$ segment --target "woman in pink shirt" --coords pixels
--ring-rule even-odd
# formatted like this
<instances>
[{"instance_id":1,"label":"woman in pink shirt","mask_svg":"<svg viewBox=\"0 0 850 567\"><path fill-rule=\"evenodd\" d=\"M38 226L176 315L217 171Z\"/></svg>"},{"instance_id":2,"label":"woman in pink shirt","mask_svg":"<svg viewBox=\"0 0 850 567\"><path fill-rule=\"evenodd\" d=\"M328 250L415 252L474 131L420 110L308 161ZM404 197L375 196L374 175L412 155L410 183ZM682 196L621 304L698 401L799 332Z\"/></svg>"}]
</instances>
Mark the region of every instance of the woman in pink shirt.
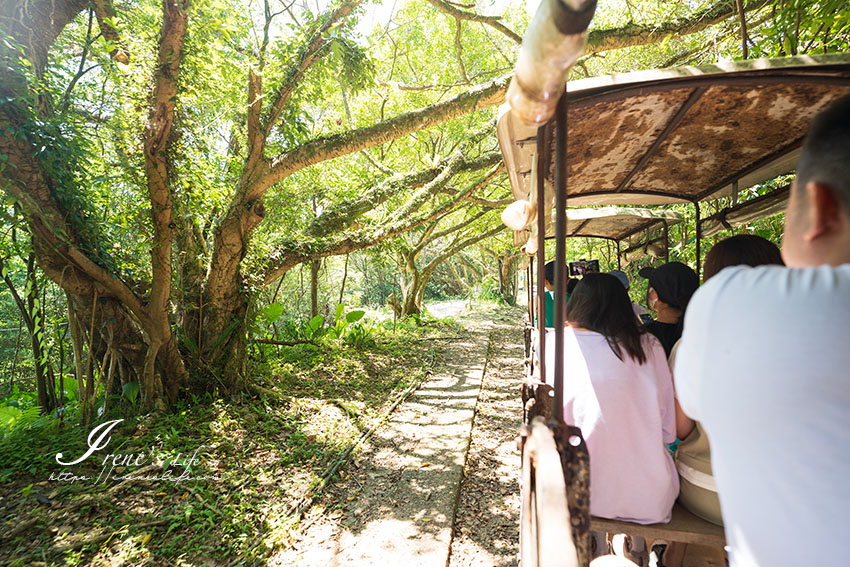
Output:
<instances>
[{"instance_id":1,"label":"woman in pink shirt","mask_svg":"<svg viewBox=\"0 0 850 567\"><path fill-rule=\"evenodd\" d=\"M591 515L645 524L669 521L673 504L679 492L678 475L667 445L675 440L675 415L672 379L664 350L657 338L646 332L638 325L625 289L616 277L602 273L586 274L576 287L567 306L568 327L565 334L564 421L580 428L586 440L590 457ZM547 350L547 368L554 368L554 336ZM634 542L636 552L642 542ZM550 374L546 381L553 382Z\"/></svg>"}]
</instances>

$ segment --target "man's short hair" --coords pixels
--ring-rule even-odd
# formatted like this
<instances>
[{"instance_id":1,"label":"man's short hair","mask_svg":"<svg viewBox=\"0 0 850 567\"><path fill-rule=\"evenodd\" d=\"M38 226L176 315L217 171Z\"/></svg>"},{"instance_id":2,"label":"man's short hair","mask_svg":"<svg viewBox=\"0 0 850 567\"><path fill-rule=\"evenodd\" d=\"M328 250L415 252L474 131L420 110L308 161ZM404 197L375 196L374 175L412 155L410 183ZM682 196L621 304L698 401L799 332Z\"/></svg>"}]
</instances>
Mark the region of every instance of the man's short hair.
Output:
<instances>
[{"instance_id":1,"label":"man's short hair","mask_svg":"<svg viewBox=\"0 0 850 567\"><path fill-rule=\"evenodd\" d=\"M551 261L546 263L544 267L544 274L545 280L554 285L555 277L555 261Z\"/></svg>"},{"instance_id":2,"label":"man's short hair","mask_svg":"<svg viewBox=\"0 0 850 567\"><path fill-rule=\"evenodd\" d=\"M845 95L834 102L814 118L803 144L796 172L798 190L802 190L811 181L819 182L830 187L844 207L846 213L850 217L850 95Z\"/></svg>"}]
</instances>

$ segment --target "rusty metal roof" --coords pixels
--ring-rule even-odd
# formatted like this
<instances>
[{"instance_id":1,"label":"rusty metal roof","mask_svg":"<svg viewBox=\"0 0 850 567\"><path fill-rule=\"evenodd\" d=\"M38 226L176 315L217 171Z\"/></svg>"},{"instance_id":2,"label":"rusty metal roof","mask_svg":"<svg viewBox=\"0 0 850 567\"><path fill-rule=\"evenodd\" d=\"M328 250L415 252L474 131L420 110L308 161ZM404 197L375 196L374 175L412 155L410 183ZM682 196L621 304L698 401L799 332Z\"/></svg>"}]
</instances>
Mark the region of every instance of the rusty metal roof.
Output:
<instances>
[{"instance_id":1,"label":"rusty metal roof","mask_svg":"<svg viewBox=\"0 0 850 567\"><path fill-rule=\"evenodd\" d=\"M683 222L682 216L676 212L660 209L653 210L636 207L617 207L609 206L598 208L573 208L567 210L567 237L578 237L601 238L616 241L625 241L629 246L646 241L651 234L657 235L665 226L669 227ZM514 233L514 244L521 247L532 236L528 229ZM547 239L553 238L553 227L550 226L546 236Z\"/></svg>"},{"instance_id":2,"label":"rusty metal roof","mask_svg":"<svg viewBox=\"0 0 850 567\"><path fill-rule=\"evenodd\" d=\"M790 183L760 196L723 209L716 213L701 220L700 225L701 235L707 238L726 230L773 216L785 212L790 193Z\"/></svg>"},{"instance_id":3,"label":"rusty metal roof","mask_svg":"<svg viewBox=\"0 0 850 567\"><path fill-rule=\"evenodd\" d=\"M682 222L682 216L675 212L662 210L654 211L647 209L634 207L626 208L609 206L601 208L590 208L568 209L567 214L568 226L567 237L587 237L604 238L614 240L623 240L641 232L645 230L662 228L665 224L669 227Z\"/></svg>"},{"instance_id":4,"label":"rusty metal roof","mask_svg":"<svg viewBox=\"0 0 850 567\"><path fill-rule=\"evenodd\" d=\"M793 171L802 140L814 115L838 97L850 92L850 53L733 62L613 75L568 83L568 205L645 205L708 200L731 192L734 181L742 189ZM527 198L532 184L531 165L536 146L536 129L523 124L504 106L497 122L497 133L515 198ZM548 179L552 179L554 144L549 144L544 156Z\"/></svg>"}]
</instances>

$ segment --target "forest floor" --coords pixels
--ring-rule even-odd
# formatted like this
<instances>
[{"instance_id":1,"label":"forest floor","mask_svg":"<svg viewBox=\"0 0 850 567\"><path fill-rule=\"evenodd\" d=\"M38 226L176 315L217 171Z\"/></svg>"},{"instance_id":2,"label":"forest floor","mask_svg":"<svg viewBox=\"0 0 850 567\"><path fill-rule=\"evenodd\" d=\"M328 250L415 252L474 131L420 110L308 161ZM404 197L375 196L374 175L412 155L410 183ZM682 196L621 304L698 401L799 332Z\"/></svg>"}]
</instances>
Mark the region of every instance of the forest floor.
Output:
<instances>
[{"instance_id":1,"label":"forest floor","mask_svg":"<svg viewBox=\"0 0 850 567\"><path fill-rule=\"evenodd\" d=\"M505 393L480 387L493 382L504 357L521 365L520 310L477 303L467 315L441 320L425 317L418 323L401 322L389 329L377 329L372 341L356 347L340 341L323 343L319 349L265 347L254 352L253 366L263 393L227 399L198 397L181 401L170 413L135 416L131 408L115 403L100 421L119 420L109 434L109 446L74 466L58 466L56 456L64 452L66 463L85 454L90 428L82 427L71 417L63 424L39 422L0 438L0 565L182 565L299 564L285 559L322 526L334 525L355 535L382 497L379 487L417 486L427 508L439 502L442 516L399 512L405 523L413 517L414 539L441 541L444 565L451 545L453 565L507 565L516 560L516 457L513 442L519 423L517 388L522 368L505 369ZM431 440L421 438L413 444L428 454L432 441L443 442L447 452L419 455L436 461L404 464L405 451L383 451L395 441L404 449L404 434L416 435L416 419L445 418L446 438ZM436 307L454 313L471 307L459 301ZM122 460L114 469L104 463L107 453ZM487 421L506 428L488 435ZM436 479L439 489L427 488L427 478ZM440 476L443 469L452 469L452 480ZM457 499L461 478L467 490ZM473 415L477 426L470 437Z\"/></svg>"}]
</instances>

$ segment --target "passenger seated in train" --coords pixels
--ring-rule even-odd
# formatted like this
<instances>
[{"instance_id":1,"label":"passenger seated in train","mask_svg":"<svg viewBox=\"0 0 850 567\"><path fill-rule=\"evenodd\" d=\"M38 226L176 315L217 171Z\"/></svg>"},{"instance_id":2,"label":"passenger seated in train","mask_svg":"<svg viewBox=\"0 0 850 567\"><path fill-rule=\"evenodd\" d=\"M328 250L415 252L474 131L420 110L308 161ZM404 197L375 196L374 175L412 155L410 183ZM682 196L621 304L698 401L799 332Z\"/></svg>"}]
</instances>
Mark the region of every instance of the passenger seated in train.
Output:
<instances>
[{"instance_id":1,"label":"passenger seated in train","mask_svg":"<svg viewBox=\"0 0 850 567\"><path fill-rule=\"evenodd\" d=\"M548 328L554 328L554 291L555 269L555 261L551 261L545 264L544 269L545 308L545 326ZM567 288L567 299L569 299L569 287L572 280L568 279Z\"/></svg>"},{"instance_id":2,"label":"passenger seated in train","mask_svg":"<svg viewBox=\"0 0 850 567\"><path fill-rule=\"evenodd\" d=\"M730 267L713 276L692 298L675 364L677 395L684 411L701 423L711 440L711 462L720 498L731 566L846 565L850 556L850 482L850 398L848 386L850 319L850 96L845 95L816 116L804 141L786 211L781 255L788 266Z\"/></svg>"},{"instance_id":3,"label":"passenger seated in train","mask_svg":"<svg viewBox=\"0 0 850 567\"><path fill-rule=\"evenodd\" d=\"M710 450L708 440L700 424L690 419L681 409L677 401L677 436L681 441L677 449L675 457L680 477L680 491L679 502L694 514L718 525L723 525L719 503L710 464ZM704 281L706 282L724 268L737 265L757 266L762 265L784 265L779 248L770 241L755 235L742 234L731 237L717 243L707 254L703 265ZM678 350L678 343L670 357L671 369L675 363L675 356Z\"/></svg>"},{"instance_id":4,"label":"passenger seated in train","mask_svg":"<svg viewBox=\"0 0 850 567\"><path fill-rule=\"evenodd\" d=\"M673 504L679 492L678 479L672 457L665 446L675 440L675 416L672 378L662 346L656 337L644 331L637 321L624 287L616 277L603 273L588 273L576 286L567 308L568 326L565 330L564 351L564 421L580 428L586 440L590 457L591 515L646 524L669 521ZM546 383L554 384L554 333L547 338L546 361ZM636 552L643 542L634 542Z\"/></svg>"},{"instance_id":5,"label":"passenger seated in train","mask_svg":"<svg viewBox=\"0 0 850 567\"><path fill-rule=\"evenodd\" d=\"M547 333L551 332L554 327L554 291L547 291L546 310ZM573 291L581 278L574 278L568 277L566 298L568 302ZM547 277L552 278L545 284L551 288L554 288L554 262L550 262L545 266L552 271ZM536 334L532 336L532 349L534 364L537 365L537 343L538 337Z\"/></svg>"},{"instance_id":6,"label":"passenger seated in train","mask_svg":"<svg viewBox=\"0 0 850 567\"><path fill-rule=\"evenodd\" d=\"M693 269L681 262L670 262L657 268L649 266L641 269L638 274L644 278L648 279L647 302L648 307L656 312L656 319L646 323L646 329L658 338L664 348L666 355L669 356L673 346L680 337L682 332L684 314L691 297L699 285L699 279Z\"/></svg>"},{"instance_id":7,"label":"passenger seated in train","mask_svg":"<svg viewBox=\"0 0 850 567\"><path fill-rule=\"evenodd\" d=\"M633 301L631 301L632 308L640 323L648 322L651 318L645 308L639 304ZM630 289L630 281L627 274L620 270L612 270L607 273L615 276L623 285L627 291ZM643 321L645 316L649 320Z\"/></svg>"},{"instance_id":8,"label":"passenger seated in train","mask_svg":"<svg viewBox=\"0 0 850 567\"><path fill-rule=\"evenodd\" d=\"M674 456L680 480L679 502L692 513L710 522L722 526L723 522L716 486L711 467L709 441L702 426L684 413L677 400L676 405L676 426L679 443ZM763 265L784 265L779 248L770 241L755 235L742 234L730 237L717 243L707 254L703 265L704 283L726 267L738 265L756 266ZM652 547L653 553L660 558L664 567L681 567L686 545L679 543L668 544L657 540ZM682 339L674 345L669 359L670 367L674 368L676 355Z\"/></svg>"}]
</instances>

